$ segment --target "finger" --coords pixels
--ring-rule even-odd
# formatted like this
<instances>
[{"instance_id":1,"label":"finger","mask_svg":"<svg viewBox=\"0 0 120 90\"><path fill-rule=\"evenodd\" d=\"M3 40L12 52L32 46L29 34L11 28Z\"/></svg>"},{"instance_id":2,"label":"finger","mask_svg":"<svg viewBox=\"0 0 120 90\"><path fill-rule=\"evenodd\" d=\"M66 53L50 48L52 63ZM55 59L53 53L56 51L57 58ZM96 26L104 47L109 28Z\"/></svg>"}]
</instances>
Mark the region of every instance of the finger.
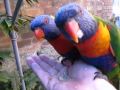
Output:
<instances>
[{"instance_id":1,"label":"finger","mask_svg":"<svg viewBox=\"0 0 120 90\"><path fill-rule=\"evenodd\" d=\"M58 80L62 81L60 80L64 81L62 80L68 80L69 78L68 74L67 73L67 67L63 66L60 62L56 62L58 61L56 60L51 59L44 55L40 56L41 60L47 62L45 63L50 63L48 64L52 66L52 68L54 68L58 71L56 75L56 76L58 79Z\"/></svg>"},{"instance_id":2,"label":"finger","mask_svg":"<svg viewBox=\"0 0 120 90\"><path fill-rule=\"evenodd\" d=\"M103 79L96 79L94 82L94 84L96 88L96 90L118 90L116 89L115 88L115 87L107 81Z\"/></svg>"},{"instance_id":3,"label":"finger","mask_svg":"<svg viewBox=\"0 0 120 90\"><path fill-rule=\"evenodd\" d=\"M48 58L47 56L43 55L39 56L41 59L42 60L48 64L53 68L54 68L58 71L60 71L64 66L59 62L56 61L58 60ZM40 63L40 62L39 61L39 63Z\"/></svg>"},{"instance_id":4,"label":"finger","mask_svg":"<svg viewBox=\"0 0 120 90\"><path fill-rule=\"evenodd\" d=\"M29 57L28 59L27 57L27 63L29 66L38 77L39 79L47 89L48 87L52 86L50 87L54 86L55 83L58 83L58 80L54 77L52 77L48 74L50 73L48 73L36 63L33 59L34 58ZM49 83L52 82L51 84Z\"/></svg>"},{"instance_id":5,"label":"finger","mask_svg":"<svg viewBox=\"0 0 120 90\"><path fill-rule=\"evenodd\" d=\"M34 59L37 64L41 66L41 68L42 68L52 76L53 76L57 75L58 71L54 68L50 66L50 65L45 62L44 62L43 58L41 58L37 56L33 56L32 58Z\"/></svg>"}]
</instances>

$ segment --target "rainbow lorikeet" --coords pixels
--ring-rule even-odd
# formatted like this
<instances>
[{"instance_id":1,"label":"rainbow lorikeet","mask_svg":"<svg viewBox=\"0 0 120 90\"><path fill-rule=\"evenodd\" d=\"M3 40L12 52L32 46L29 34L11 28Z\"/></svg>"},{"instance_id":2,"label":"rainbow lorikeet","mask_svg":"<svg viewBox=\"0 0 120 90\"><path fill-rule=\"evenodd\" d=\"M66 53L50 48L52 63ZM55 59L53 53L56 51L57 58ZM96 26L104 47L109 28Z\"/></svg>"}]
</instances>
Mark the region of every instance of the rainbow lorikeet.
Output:
<instances>
[{"instance_id":1,"label":"rainbow lorikeet","mask_svg":"<svg viewBox=\"0 0 120 90\"><path fill-rule=\"evenodd\" d=\"M30 26L32 31L33 31L35 35L38 40L42 38L45 38L54 48L58 53L64 57L65 57L64 61L66 58L71 60L72 61L76 60L80 56L78 51L76 47L65 38L61 33L57 27L55 23L54 18L49 15L42 15L35 17L31 22Z\"/></svg>"},{"instance_id":2,"label":"rainbow lorikeet","mask_svg":"<svg viewBox=\"0 0 120 90\"><path fill-rule=\"evenodd\" d=\"M120 31L112 24L108 23L105 21L97 17L91 15L86 9L79 5L75 3L71 3L63 6L57 11L55 18L55 22L57 26L67 39L70 41L78 48L79 52L81 55L82 60L89 64L93 65L98 68L104 73L107 74L112 77L118 74L119 70L118 65L119 67L120 57ZM112 72L115 71L114 73ZM116 72L118 73L115 73Z\"/></svg>"}]
</instances>

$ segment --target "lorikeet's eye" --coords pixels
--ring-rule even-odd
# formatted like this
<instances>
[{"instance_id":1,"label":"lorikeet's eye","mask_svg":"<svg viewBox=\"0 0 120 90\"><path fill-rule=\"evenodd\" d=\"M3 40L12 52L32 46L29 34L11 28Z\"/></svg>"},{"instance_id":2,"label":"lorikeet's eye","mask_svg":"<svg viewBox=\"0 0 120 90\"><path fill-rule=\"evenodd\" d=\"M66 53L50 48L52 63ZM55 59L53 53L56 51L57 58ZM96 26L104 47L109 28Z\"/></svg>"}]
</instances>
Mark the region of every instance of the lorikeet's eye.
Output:
<instances>
[{"instance_id":1,"label":"lorikeet's eye","mask_svg":"<svg viewBox=\"0 0 120 90\"><path fill-rule=\"evenodd\" d=\"M45 18L44 20L44 24L48 24L49 22L48 18Z\"/></svg>"}]
</instances>

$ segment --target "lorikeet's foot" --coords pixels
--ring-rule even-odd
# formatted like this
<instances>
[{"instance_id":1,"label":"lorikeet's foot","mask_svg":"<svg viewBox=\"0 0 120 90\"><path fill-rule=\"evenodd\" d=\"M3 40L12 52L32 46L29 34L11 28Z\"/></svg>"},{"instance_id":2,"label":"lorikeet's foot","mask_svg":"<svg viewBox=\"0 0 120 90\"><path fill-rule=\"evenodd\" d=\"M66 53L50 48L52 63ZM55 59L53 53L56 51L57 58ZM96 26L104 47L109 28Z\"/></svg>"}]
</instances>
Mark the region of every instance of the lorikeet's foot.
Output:
<instances>
[{"instance_id":1,"label":"lorikeet's foot","mask_svg":"<svg viewBox=\"0 0 120 90\"><path fill-rule=\"evenodd\" d=\"M65 58L62 59L61 63L65 66L70 67L74 62L75 61L71 60L70 59L65 57Z\"/></svg>"},{"instance_id":2,"label":"lorikeet's foot","mask_svg":"<svg viewBox=\"0 0 120 90\"><path fill-rule=\"evenodd\" d=\"M103 74L100 72L95 72L94 75L95 73L94 81L96 78L100 78L105 80L108 81L108 80L107 76Z\"/></svg>"}]
</instances>

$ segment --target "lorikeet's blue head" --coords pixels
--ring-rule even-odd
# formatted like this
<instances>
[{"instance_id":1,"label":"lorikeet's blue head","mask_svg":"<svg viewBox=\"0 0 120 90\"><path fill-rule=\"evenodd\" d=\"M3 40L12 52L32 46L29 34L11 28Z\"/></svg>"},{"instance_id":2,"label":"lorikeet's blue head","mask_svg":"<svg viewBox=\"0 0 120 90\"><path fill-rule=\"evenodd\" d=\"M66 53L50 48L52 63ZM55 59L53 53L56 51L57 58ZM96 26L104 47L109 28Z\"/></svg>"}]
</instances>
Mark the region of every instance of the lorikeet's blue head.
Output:
<instances>
[{"instance_id":1,"label":"lorikeet's blue head","mask_svg":"<svg viewBox=\"0 0 120 90\"><path fill-rule=\"evenodd\" d=\"M47 15L41 15L36 17L31 21L31 22L30 26L32 31L36 34L35 35L37 38L38 39L44 38L48 40L52 40L61 34L60 33L60 32L55 23L54 20L51 16Z\"/></svg>"},{"instance_id":2,"label":"lorikeet's blue head","mask_svg":"<svg viewBox=\"0 0 120 90\"><path fill-rule=\"evenodd\" d=\"M80 41L81 42L89 38L96 32L97 26L97 22L95 20L86 9L75 3L72 3L65 5L60 8L56 14L55 18L55 22L57 26L66 37L70 40L72 40L77 43Z\"/></svg>"}]
</instances>

